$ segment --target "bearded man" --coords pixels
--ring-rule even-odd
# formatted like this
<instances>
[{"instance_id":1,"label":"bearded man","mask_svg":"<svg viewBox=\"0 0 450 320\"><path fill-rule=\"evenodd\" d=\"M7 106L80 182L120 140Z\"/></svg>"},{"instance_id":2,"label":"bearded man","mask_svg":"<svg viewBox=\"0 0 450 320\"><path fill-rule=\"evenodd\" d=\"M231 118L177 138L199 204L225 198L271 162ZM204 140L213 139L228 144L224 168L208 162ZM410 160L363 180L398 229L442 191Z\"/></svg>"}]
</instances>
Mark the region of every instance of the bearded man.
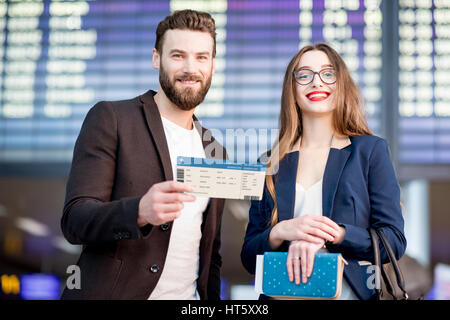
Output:
<instances>
[{"instance_id":1,"label":"bearded man","mask_svg":"<svg viewBox=\"0 0 450 320\"><path fill-rule=\"evenodd\" d=\"M175 181L177 156L226 159L225 151L198 122L194 114L195 109L204 99L209 89L215 69L215 22L208 13L183 9L168 16L158 24L152 63L154 68L159 70L159 92L150 91L133 99L113 102L105 101L97 103L87 114L75 146L61 223L63 234L70 243L84 245L78 264L82 285L67 284L61 299L220 299L220 224L225 200L191 196L185 192L192 191L188 185Z\"/></svg>"}]
</instances>

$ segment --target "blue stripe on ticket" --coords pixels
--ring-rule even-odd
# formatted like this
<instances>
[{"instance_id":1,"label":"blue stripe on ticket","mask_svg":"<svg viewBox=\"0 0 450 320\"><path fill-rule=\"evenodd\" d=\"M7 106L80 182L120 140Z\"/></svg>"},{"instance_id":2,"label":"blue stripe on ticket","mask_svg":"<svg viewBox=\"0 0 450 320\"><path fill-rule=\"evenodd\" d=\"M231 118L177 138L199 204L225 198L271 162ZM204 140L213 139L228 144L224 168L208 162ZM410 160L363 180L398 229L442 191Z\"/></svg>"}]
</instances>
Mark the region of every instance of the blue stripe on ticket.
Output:
<instances>
[{"instance_id":1,"label":"blue stripe on ticket","mask_svg":"<svg viewBox=\"0 0 450 320\"><path fill-rule=\"evenodd\" d=\"M262 163L252 163L236 162L228 160L217 159L209 158L203 158L187 157L177 156L177 166L202 167L208 168L225 169L235 170L254 171L265 171L267 166Z\"/></svg>"}]
</instances>

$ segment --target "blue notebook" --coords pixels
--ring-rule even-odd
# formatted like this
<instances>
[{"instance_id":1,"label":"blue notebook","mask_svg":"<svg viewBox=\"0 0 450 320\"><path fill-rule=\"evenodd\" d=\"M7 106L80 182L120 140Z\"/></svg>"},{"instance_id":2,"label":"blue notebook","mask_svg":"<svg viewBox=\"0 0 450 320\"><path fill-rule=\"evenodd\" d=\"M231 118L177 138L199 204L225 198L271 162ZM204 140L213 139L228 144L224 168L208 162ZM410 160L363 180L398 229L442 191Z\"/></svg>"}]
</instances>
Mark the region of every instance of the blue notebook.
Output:
<instances>
[{"instance_id":1,"label":"blue notebook","mask_svg":"<svg viewBox=\"0 0 450 320\"><path fill-rule=\"evenodd\" d=\"M286 266L287 252L265 252L263 257L262 268L262 293L269 296L285 299L291 298L296 299L336 299L340 297L342 286L344 265L346 263L341 254L335 253L317 253L315 256L313 271L306 284L300 283L298 286L294 281L290 283Z\"/></svg>"}]
</instances>

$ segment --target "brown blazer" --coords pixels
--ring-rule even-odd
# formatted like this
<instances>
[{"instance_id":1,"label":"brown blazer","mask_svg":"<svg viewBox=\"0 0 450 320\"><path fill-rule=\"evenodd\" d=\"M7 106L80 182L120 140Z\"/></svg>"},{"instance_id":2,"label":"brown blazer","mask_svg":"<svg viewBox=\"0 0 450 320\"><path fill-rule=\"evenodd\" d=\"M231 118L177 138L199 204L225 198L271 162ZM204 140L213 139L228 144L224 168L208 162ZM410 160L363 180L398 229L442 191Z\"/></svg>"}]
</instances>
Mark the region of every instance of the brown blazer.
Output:
<instances>
[{"instance_id":1,"label":"brown blazer","mask_svg":"<svg viewBox=\"0 0 450 320\"><path fill-rule=\"evenodd\" d=\"M173 180L173 176L167 143L160 115L153 98L155 91L148 92L131 100L111 102L99 102L88 112L75 145L71 170L67 185L66 196L61 223L62 233L71 244L83 244L83 250L77 264L81 272L81 289L64 289L61 299L147 299L154 289L163 270L169 243L172 223L159 226L148 225L142 228L137 225L138 204L141 198L153 184L167 180ZM200 243L200 262L197 288L201 299L220 299L220 269L222 262L219 252L220 244L220 224L224 203L224 199L211 199L207 208L203 215L202 236ZM211 132L200 126L194 115L195 126L202 134L203 145L208 156L225 159L227 154L220 144L211 137Z\"/></svg>"}]
</instances>

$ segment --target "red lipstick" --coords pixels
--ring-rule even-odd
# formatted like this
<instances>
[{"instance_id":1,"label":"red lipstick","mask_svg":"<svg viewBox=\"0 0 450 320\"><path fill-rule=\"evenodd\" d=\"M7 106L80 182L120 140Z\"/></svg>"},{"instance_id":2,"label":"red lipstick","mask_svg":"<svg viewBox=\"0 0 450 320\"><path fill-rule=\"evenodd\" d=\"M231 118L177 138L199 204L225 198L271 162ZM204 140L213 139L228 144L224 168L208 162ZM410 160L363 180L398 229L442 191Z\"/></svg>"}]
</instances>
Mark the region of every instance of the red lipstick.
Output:
<instances>
[{"instance_id":1,"label":"red lipstick","mask_svg":"<svg viewBox=\"0 0 450 320\"><path fill-rule=\"evenodd\" d=\"M325 100L329 97L330 93L329 92L321 91L314 91L307 94L306 93L306 97L311 101L321 101Z\"/></svg>"}]
</instances>

